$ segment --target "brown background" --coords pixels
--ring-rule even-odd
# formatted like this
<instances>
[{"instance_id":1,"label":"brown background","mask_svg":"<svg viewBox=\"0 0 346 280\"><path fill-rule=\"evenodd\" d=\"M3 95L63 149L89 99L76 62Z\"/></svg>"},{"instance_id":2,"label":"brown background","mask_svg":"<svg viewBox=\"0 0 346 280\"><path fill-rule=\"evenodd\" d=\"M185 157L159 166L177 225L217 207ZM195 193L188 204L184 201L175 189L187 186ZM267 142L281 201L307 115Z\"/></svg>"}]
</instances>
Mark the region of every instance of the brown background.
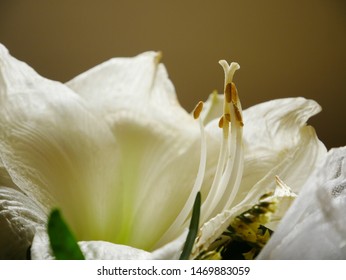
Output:
<instances>
[{"instance_id":1,"label":"brown background","mask_svg":"<svg viewBox=\"0 0 346 280\"><path fill-rule=\"evenodd\" d=\"M275 98L295 96L302 96L315 99L323 106L323 111L309 122L315 126L320 137L328 147L346 145L344 120L346 116L345 100L346 88L346 5L344 0L264 0L260 1L250 0L181 1L177 0L164 1L104 0L97 1L85 0L61 0L57 1L43 0L30 1L0 0L0 40L16 57L29 63L41 74L49 78L65 82L81 72L111 57L118 56L132 56L147 50L161 50L164 55L163 60L175 85L180 102L189 111L200 100L204 100L213 89L221 90L223 85L223 73L217 61L222 58L239 62L241 67L234 78L241 96L244 108L260 102Z\"/></svg>"}]
</instances>

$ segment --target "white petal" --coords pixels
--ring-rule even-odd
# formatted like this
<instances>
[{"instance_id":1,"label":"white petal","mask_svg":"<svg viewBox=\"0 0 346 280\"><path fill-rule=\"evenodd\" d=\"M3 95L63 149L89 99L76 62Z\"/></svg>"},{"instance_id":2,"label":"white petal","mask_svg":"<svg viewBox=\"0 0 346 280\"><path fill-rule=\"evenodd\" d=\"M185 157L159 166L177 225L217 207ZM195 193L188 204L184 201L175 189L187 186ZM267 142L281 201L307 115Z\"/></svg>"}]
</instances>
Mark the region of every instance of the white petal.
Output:
<instances>
[{"instance_id":1,"label":"white petal","mask_svg":"<svg viewBox=\"0 0 346 280\"><path fill-rule=\"evenodd\" d=\"M167 72L163 64L159 63L161 54L154 52L147 52L132 58L114 58L99 65L81 74L66 84L86 100L95 110L99 114L108 120L111 126L116 126L119 114L123 115L127 113L131 117L135 117L139 120L148 118L157 118L157 121L177 126L185 122L189 123L193 122L192 118L181 108L177 100L174 87L168 77Z\"/></svg>"},{"instance_id":2,"label":"white petal","mask_svg":"<svg viewBox=\"0 0 346 280\"><path fill-rule=\"evenodd\" d=\"M91 241L87 242L78 242L84 255L87 260L97 259L100 260L144 260L150 258L150 253L143 250L138 249L124 245L120 245L102 241Z\"/></svg>"},{"instance_id":3,"label":"white petal","mask_svg":"<svg viewBox=\"0 0 346 280\"><path fill-rule=\"evenodd\" d=\"M295 186L295 188L291 188L294 193L299 193L299 191L303 185L305 180L307 180L322 157L324 150L320 151L319 141L316 136L314 130L310 127L306 127L306 129L302 130L301 137L301 143L296 147L291 149L291 154L283 158L270 170L252 187L242 185L242 191L237 198L238 200L243 199L238 203L250 205L255 201L257 201L263 193L268 193L275 190L276 186L276 176L279 176L289 186Z\"/></svg>"},{"instance_id":4,"label":"white petal","mask_svg":"<svg viewBox=\"0 0 346 280\"><path fill-rule=\"evenodd\" d=\"M289 210L271 239L260 254L259 258L264 259L346 259L346 220L345 216L346 194L346 147L337 149L333 149L328 153L327 157L304 186L302 191Z\"/></svg>"},{"instance_id":5,"label":"white petal","mask_svg":"<svg viewBox=\"0 0 346 280\"><path fill-rule=\"evenodd\" d=\"M320 111L320 107L315 101L302 98L288 98L270 101L252 107L244 111L244 146L245 150L244 165L244 172L239 194L236 201L239 202L250 192L251 187L258 188L266 187L266 192L275 189L275 176L277 175L297 193L326 152L326 149L321 141L319 141L313 128L306 125L307 119ZM262 186L254 186L259 183Z\"/></svg>"},{"instance_id":6,"label":"white petal","mask_svg":"<svg viewBox=\"0 0 346 280\"><path fill-rule=\"evenodd\" d=\"M47 215L53 205L60 207L69 224L80 239L98 239L101 235L105 241L110 239L116 234L112 231L116 230L118 212L115 205L122 198L117 197L117 187L115 178L117 169L117 150L113 135L104 121L98 119L88 111L86 106L81 98L64 85L43 78L27 65L10 56L4 47L0 45L0 98L1 102L0 121L0 152L3 164L14 182L21 190L38 203Z\"/></svg>"},{"instance_id":7,"label":"white petal","mask_svg":"<svg viewBox=\"0 0 346 280\"><path fill-rule=\"evenodd\" d=\"M120 245L102 241L82 241L77 243L80 247L86 260L142 260L150 258L150 253L145 251L134 248L128 246ZM49 240L48 236L45 231L38 231L35 236L33 244L31 250L31 255L32 259L41 260L54 259L52 251L49 244Z\"/></svg>"},{"instance_id":8,"label":"white petal","mask_svg":"<svg viewBox=\"0 0 346 280\"><path fill-rule=\"evenodd\" d=\"M119 157L121 162L118 185L123 191L118 194L122 197L123 215L118 222L122 224L122 229L118 234L116 242L121 243L148 250L153 250L174 239L177 235L166 236L160 243L156 243L173 222L183 207L192 189L197 172L200 158L200 134L197 121L192 118L178 103L173 86L168 77L165 67L158 62L158 53L148 52L133 58L117 58L106 62L84 73L66 84L80 94L94 109L95 113L100 115L108 122L117 141L120 152ZM182 233L183 227L178 229L178 234Z\"/></svg>"},{"instance_id":9,"label":"white petal","mask_svg":"<svg viewBox=\"0 0 346 280\"><path fill-rule=\"evenodd\" d=\"M4 187L0 187L0 259L26 259L28 250L31 245L36 230L44 227L46 217L43 212L33 201L23 194L14 189Z\"/></svg>"},{"instance_id":10,"label":"white petal","mask_svg":"<svg viewBox=\"0 0 346 280\"><path fill-rule=\"evenodd\" d=\"M43 230L38 230L34 236L30 252L31 254L31 259L34 260L50 260L54 259L53 253L50 246L49 242L49 238L45 229L41 229Z\"/></svg>"},{"instance_id":11,"label":"white petal","mask_svg":"<svg viewBox=\"0 0 346 280\"><path fill-rule=\"evenodd\" d=\"M112 60L78 77L68 85L81 92L86 89L83 100L61 84L44 79L36 74L31 68L9 56L3 47L1 53L4 102L1 123L1 154L4 164L17 185L49 212L50 207L56 205L63 209L63 213L79 240L98 239L121 243L144 249L153 249L157 241L168 228L178 214L185 202L194 183L200 155L199 149L200 135L197 122L178 105L173 87L162 64L158 64L156 54L150 53L144 54L134 59ZM94 114L106 120L114 136L112 136L103 122L95 118ZM167 242L178 237L174 235L169 238ZM115 135L116 143L112 140ZM92 114L86 110L92 110Z\"/></svg>"},{"instance_id":12,"label":"white petal","mask_svg":"<svg viewBox=\"0 0 346 280\"><path fill-rule=\"evenodd\" d=\"M119 172L119 185L123 191L122 192L124 215L120 221L123 225L123 232L118 233L119 242L125 242L135 247L151 250L156 242L167 229L181 210L191 191L197 172L200 154L199 149L199 133L192 128L184 126L180 127L171 126L165 122L161 123L161 119L151 118L143 116L141 120L127 116L120 116L113 129L119 145L121 166ZM170 240L176 237L171 235ZM143 123L143 119L149 123Z\"/></svg>"},{"instance_id":13,"label":"white petal","mask_svg":"<svg viewBox=\"0 0 346 280\"><path fill-rule=\"evenodd\" d=\"M219 120L223 113L224 95L222 94L217 94L217 92L213 92L213 93L209 95L208 99L204 104L203 110L201 114L202 119L204 124L207 125L212 121L216 119Z\"/></svg>"}]
</instances>

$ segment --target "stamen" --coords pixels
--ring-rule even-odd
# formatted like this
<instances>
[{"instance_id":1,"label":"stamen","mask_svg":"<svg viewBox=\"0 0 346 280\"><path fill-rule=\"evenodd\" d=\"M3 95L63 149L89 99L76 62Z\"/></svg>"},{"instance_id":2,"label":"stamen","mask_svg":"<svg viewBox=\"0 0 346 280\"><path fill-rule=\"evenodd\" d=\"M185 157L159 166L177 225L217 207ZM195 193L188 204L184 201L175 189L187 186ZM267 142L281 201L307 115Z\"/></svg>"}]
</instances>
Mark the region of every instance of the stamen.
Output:
<instances>
[{"instance_id":1,"label":"stamen","mask_svg":"<svg viewBox=\"0 0 346 280\"><path fill-rule=\"evenodd\" d=\"M229 113L225 114L219 119L219 127L222 128L224 127L224 123L225 121L229 123L230 121L231 123L231 117Z\"/></svg>"},{"instance_id":2,"label":"stamen","mask_svg":"<svg viewBox=\"0 0 346 280\"><path fill-rule=\"evenodd\" d=\"M238 103L238 95L236 87L234 83L232 81L231 86L231 90L232 102L236 104Z\"/></svg>"},{"instance_id":3,"label":"stamen","mask_svg":"<svg viewBox=\"0 0 346 280\"><path fill-rule=\"evenodd\" d=\"M224 111L219 123L219 127L223 129L223 137L220 149L219 159L213 183L206 199L202 206L202 221L208 219L218 213L219 213L231 205L238 190L242 174L243 167L242 136L242 124L241 107L235 85L232 81L233 77L235 71L241 67L236 63L228 64L224 59L219 62L223 68L225 73L224 94Z\"/></svg>"},{"instance_id":4,"label":"stamen","mask_svg":"<svg viewBox=\"0 0 346 280\"><path fill-rule=\"evenodd\" d=\"M236 118L238 122L239 122L241 126L245 126L244 125L241 113L238 107L234 104L233 105L234 109Z\"/></svg>"},{"instance_id":5,"label":"stamen","mask_svg":"<svg viewBox=\"0 0 346 280\"><path fill-rule=\"evenodd\" d=\"M243 167L242 127L243 125L241 110L241 106L235 85L232 81L234 73L240 67L236 62L229 65L223 60L218 63L223 67L225 74L223 114L219 121L219 127L223 129L223 134L218 161L213 182L209 192L202 206L201 213L201 223L218 213L230 207L238 191L242 175ZM201 138L201 154L199 167L194 186L184 206L173 223L155 246L158 247L171 239L187 224L194 199L198 191L200 191L204 178L205 173L207 149L206 144L206 139L203 122L200 116L203 107L203 103L199 101L193 112L194 119L199 119L199 123Z\"/></svg>"},{"instance_id":6,"label":"stamen","mask_svg":"<svg viewBox=\"0 0 346 280\"><path fill-rule=\"evenodd\" d=\"M194 113L194 117L197 116L199 123L200 133L201 137L201 141L200 160L199 167L194 185L188 198L185 204L175 220L159 241L155 246L158 247L163 244L168 240L170 240L170 236L176 235L183 225L188 222L188 218L197 193L201 190L201 188L204 178L206 166L207 149L206 142L206 137L202 118L200 118L200 114L203 108L203 102L200 101L195 108Z\"/></svg>"},{"instance_id":7,"label":"stamen","mask_svg":"<svg viewBox=\"0 0 346 280\"><path fill-rule=\"evenodd\" d=\"M231 122L231 115L229 114L224 114L224 118L229 122Z\"/></svg>"},{"instance_id":8,"label":"stamen","mask_svg":"<svg viewBox=\"0 0 346 280\"><path fill-rule=\"evenodd\" d=\"M201 222L202 222L209 218L217 202L215 200L218 189L224 168L228 151L227 138L223 137L222 140L220 150L217 167L215 173L215 174L212 185L209 192L207 197L202 206L201 214L202 214Z\"/></svg>"},{"instance_id":9,"label":"stamen","mask_svg":"<svg viewBox=\"0 0 346 280\"><path fill-rule=\"evenodd\" d=\"M198 119L203 108L203 103L201 100L196 106L193 112L194 119Z\"/></svg>"},{"instance_id":10,"label":"stamen","mask_svg":"<svg viewBox=\"0 0 346 280\"><path fill-rule=\"evenodd\" d=\"M229 103L232 101L232 84L234 83L228 83L225 88L225 92L226 102Z\"/></svg>"},{"instance_id":11,"label":"stamen","mask_svg":"<svg viewBox=\"0 0 346 280\"><path fill-rule=\"evenodd\" d=\"M228 140L228 152L226 166L221 178L219 185L217 187L217 191L214 197L214 202L213 211L211 217L222 211L232 202L238 190L237 185L231 183L238 179L238 174L239 153L241 152L241 148L239 146L239 141L238 137L239 133L239 126L237 122L231 122L231 129L232 133ZM234 111L231 107L231 114L234 115Z\"/></svg>"},{"instance_id":12,"label":"stamen","mask_svg":"<svg viewBox=\"0 0 346 280\"><path fill-rule=\"evenodd\" d=\"M240 184L242 176L243 168L243 158L242 135L242 127L239 122L232 122L232 131L233 131L230 144L232 167L229 174L225 173L225 185L226 191L222 197L219 205L224 205L224 208L219 210L221 211L230 207L239 189ZM234 113L234 110L230 110ZM230 188L226 188L228 186Z\"/></svg>"},{"instance_id":13,"label":"stamen","mask_svg":"<svg viewBox=\"0 0 346 280\"><path fill-rule=\"evenodd\" d=\"M219 128L223 128L224 119L223 115L220 119L218 124Z\"/></svg>"}]
</instances>

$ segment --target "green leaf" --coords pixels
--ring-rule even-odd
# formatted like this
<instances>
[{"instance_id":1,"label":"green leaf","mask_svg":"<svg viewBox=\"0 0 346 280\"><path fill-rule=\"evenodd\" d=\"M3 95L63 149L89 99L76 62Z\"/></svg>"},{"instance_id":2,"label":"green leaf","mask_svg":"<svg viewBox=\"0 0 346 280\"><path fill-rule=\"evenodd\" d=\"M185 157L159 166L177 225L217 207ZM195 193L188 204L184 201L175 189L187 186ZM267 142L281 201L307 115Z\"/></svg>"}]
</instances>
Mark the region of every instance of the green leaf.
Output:
<instances>
[{"instance_id":1,"label":"green leaf","mask_svg":"<svg viewBox=\"0 0 346 280\"><path fill-rule=\"evenodd\" d=\"M58 209L54 209L51 213L48 222L48 233L51 247L55 256L56 260L84 260L85 258L82 252L79 247L75 238L71 232L69 228L63 219Z\"/></svg>"},{"instance_id":2,"label":"green leaf","mask_svg":"<svg viewBox=\"0 0 346 280\"><path fill-rule=\"evenodd\" d=\"M193 206L192 215L190 223L189 230L183 250L180 256L180 260L185 260L189 259L195 240L196 239L199 227L200 210L201 204L201 195L199 191L196 196L195 201Z\"/></svg>"}]
</instances>

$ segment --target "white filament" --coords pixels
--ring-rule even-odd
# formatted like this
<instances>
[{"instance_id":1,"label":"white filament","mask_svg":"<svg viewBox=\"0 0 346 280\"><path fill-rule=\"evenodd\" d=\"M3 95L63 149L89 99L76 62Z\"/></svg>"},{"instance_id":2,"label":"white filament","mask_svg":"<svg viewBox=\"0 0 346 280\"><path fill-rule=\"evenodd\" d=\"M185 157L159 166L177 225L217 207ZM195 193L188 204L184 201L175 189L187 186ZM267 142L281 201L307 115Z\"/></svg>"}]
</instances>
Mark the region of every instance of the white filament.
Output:
<instances>
[{"instance_id":1,"label":"white filament","mask_svg":"<svg viewBox=\"0 0 346 280\"><path fill-rule=\"evenodd\" d=\"M174 236L178 233L182 226L188 222L188 218L192 209L197 193L200 191L204 178L205 171L206 167L207 147L206 142L206 137L202 118L199 116L199 124L201 139L201 148L200 155L201 153L199 167L195 182L191 192L185 204L173 223L171 225L162 237L158 243L156 247L164 244L166 239L169 240L170 236Z\"/></svg>"}]
</instances>

